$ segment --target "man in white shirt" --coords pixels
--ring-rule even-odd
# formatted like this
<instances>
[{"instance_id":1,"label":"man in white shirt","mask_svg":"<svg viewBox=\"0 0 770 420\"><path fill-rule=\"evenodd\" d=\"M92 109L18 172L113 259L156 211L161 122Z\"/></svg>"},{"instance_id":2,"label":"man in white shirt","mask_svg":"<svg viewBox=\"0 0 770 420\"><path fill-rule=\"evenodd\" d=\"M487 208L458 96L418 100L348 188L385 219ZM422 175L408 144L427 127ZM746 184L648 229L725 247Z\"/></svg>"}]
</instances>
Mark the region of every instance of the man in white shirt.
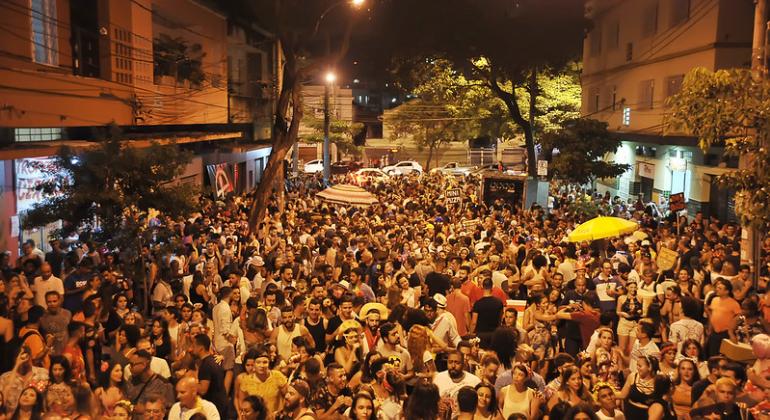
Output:
<instances>
[{"instance_id":1,"label":"man in white shirt","mask_svg":"<svg viewBox=\"0 0 770 420\"><path fill-rule=\"evenodd\" d=\"M46 301L45 296L48 291L57 291L60 295L64 296L64 290L63 281L52 274L52 268L49 263L43 263L40 269L41 275L35 278L31 288L35 297L35 304L42 307L46 307Z\"/></svg>"},{"instance_id":2,"label":"man in white shirt","mask_svg":"<svg viewBox=\"0 0 770 420\"><path fill-rule=\"evenodd\" d=\"M637 337L634 342L630 356L629 369L632 372L636 372L638 360L648 356L656 358L660 358L660 350L652 339L654 335L656 326L649 322L638 322L637 331Z\"/></svg>"},{"instance_id":3,"label":"man in white shirt","mask_svg":"<svg viewBox=\"0 0 770 420\"><path fill-rule=\"evenodd\" d=\"M447 352L447 370L437 373L434 377L433 382L438 388L441 399L452 406L452 413L459 413L459 408L457 400L457 395L460 389L466 386L474 387L482 381L476 376L470 373L463 371L464 357L462 353L458 350L452 349Z\"/></svg>"},{"instance_id":4,"label":"man in white shirt","mask_svg":"<svg viewBox=\"0 0 770 420\"><path fill-rule=\"evenodd\" d=\"M178 382L176 386L177 396L178 401L173 405L169 411L168 419L173 419L188 420L194 415L199 413L205 416L206 420L220 420L220 414L216 406L212 403L198 396L197 383L195 378L185 377Z\"/></svg>"},{"instance_id":5,"label":"man in white shirt","mask_svg":"<svg viewBox=\"0 0 770 420\"><path fill-rule=\"evenodd\" d=\"M212 308L213 327L213 343L216 350L223 358L222 367L225 371L225 377L224 382L227 390L232 382L234 362L235 360L234 347L234 342L236 338L232 333L233 316L230 306L230 300L233 288L227 286L220 288L220 302Z\"/></svg>"},{"instance_id":6,"label":"man in white shirt","mask_svg":"<svg viewBox=\"0 0 770 420\"><path fill-rule=\"evenodd\" d=\"M423 308L433 321L432 328L435 336L442 340L450 348L456 348L457 344L462 340L458 332L456 320L452 314L446 310L447 300L443 295L436 293L432 299L427 301ZM436 314L433 316L430 314Z\"/></svg>"},{"instance_id":7,"label":"man in white shirt","mask_svg":"<svg viewBox=\"0 0 770 420\"><path fill-rule=\"evenodd\" d=\"M677 353L680 353L683 342L689 339L693 339L702 345L704 338L704 329L703 324L692 318L698 317L699 305L697 300L688 296L681 297L682 317L681 319L671 324L669 335L669 341L677 345Z\"/></svg>"},{"instance_id":8,"label":"man in white shirt","mask_svg":"<svg viewBox=\"0 0 770 420\"><path fill-rule=\"evenodd\" d=\"M155 349L148 338L142 338L137 341L136 350L144 350L151 354L152 356L150 363L150 370L156 374L168 380L171 376L170 368L167 361L155 356ZM131 372L130 365L126 365L124 369L124 377L126 381L130 381L132 376Z\"/></svg>"}]
</instances>

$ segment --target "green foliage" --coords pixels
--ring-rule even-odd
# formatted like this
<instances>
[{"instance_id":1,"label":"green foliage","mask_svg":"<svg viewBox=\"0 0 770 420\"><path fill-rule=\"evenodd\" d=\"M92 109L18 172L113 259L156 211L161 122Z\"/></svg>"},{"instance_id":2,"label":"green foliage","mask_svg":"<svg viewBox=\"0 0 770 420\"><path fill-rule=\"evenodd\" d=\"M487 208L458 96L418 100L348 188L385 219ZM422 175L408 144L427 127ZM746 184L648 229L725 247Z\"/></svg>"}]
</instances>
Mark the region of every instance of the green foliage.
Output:
<instances>
[{"instance_id":1,"label":"green foliage","mask_svg":"<svg viewBox=\"0 0 770 420\"><path fill-rule=\"evenodd\" d=\"M78 153L66 147L62 149L56 159L56 167L40 168L56 176L53 180L38 187L45 193L58 192L57 196L47 199L30 210L22 220L24 228L31 228L60 220L64 220L63 236L75 230L81 232L81 237L88 237L109 247L131 252L130 257L137 257L137 241L145 236L158 238L163 233L157 229L148 229L149 212L153 209L172 217L189 214L196 202L194 188L187 184L174 184L170 182L180 175L191 158L191 153L179 150L177 146L163 146L154 144L147 148L133 148L120 139L118 128L113 125L110 138L92 149Z\"/></svg>"},{"instance_id":2,"label":"green foliage","mask_svg":"<svg viewBox=\"0 0 770 420\"><path fill-rule=\"evenodd\" d=\"M535 117L533 130L537 133L552 133L560 130L566 122L580 117L581 97L580 73L581 69L578 63L571 63L558 71L551 70L537 72L537 92L535 110ZM530 97L530 88L518 88L519 92L517 95L519 107L522 111L522 115L528 120L530 111L529 105Z\"/></svg>"},{"instance_id":3,"label":"green foliage","mask_svg":"<svg viewBox=\"0 0 770 420\"><path fill-rule=\"evenodd\" d=\"M770 131L770 83L753 75L749 70L741 69L721 70L714 72L701 68L695 68L686 75L681 90L666 101L672 111L666 116L666 130L683 132L698 138L702 149L707 151L710 147L724 145L724 153L729 156L745 157L746 166L718 177L718 184L735 189L735 209L743 224L765 231L770 230Z\"/></svg>"},{"instance_id":4,"label":"green foliage","mask_svg":"<svg viewBox=\"0 0 770 420\"><path fill-rule=\"evenodd\" d=\"M598 178L610 178L619 176L630 168L630 165L607 162L603 158L610 153L614 153L621 144L620 140L612 136L607 130L607 123L590 119L576 119L565 122L561 130L545 134L540 141L545 154L553 154L549 169L549 174L554 177L579 184L589 183Z\"/></svg>"},{"instance_id":5,"label":"green foliage","mask_svg":"<svg viewBox=\"0 0 770 420\"><path fill-rule=\"evenodd\" d=\"M363 123L355 123L342 120L336 118L332 115L330 120L329 133L329 138L330 142L336 145L339 151L346 155L351 155L357 157L361 156L363 147L355 145L353 140L355 135L361 132L365 128ZM303 115L302 124L312 129L311 133L299 136L302 141L313 143L322 143L324 139L324 121L323 117L316 117L313 111L306 109Z\"/></svg>"},{"instance_id":6,"label":"green foliage","mask_svg":"<svg viewBox=\"0 0 770 420\"><path fill-rule=\"evenodd\" d=\"M184 39L180 37L172 37L166 34L161 33L153 42L154 73L155 77L164 76L170 76L180 83L187 79L192 87L200 87L205 80L206 76L203 70L202 62L205 55L200 44L196 43L191 45Z\"/></svg>"},{"instance_id":7,"label":"green foliage","mask_svg":"<svg viewBox=\"0 0 770 420\"><path fill-rule=\"evenodd\" d=\"M512 134L512 125L507 117L507 111L503 102L492 94L489 88L477 82L468 80L453 69L450 63L444 60L436 60L414 68L409 77L417 82L412 92L417 98L386 114L384 123L389 126L397 138L411 138L420 149L428 148L432 151L446 143L465 140L484 135L499 137Z\"/></svg>"},{"instance_id":8,"label":"green foliage","mask_svg":"<svg viewBox=\"0 0 770 420\"><path fill-rule=\"evenodd\" d=\"M597 217L602 215L611 214L606 209L602 209L598 204L591 200L580 199L567 204L566 213L573 216L580 223Z\"/></svg>"}]
</instances>

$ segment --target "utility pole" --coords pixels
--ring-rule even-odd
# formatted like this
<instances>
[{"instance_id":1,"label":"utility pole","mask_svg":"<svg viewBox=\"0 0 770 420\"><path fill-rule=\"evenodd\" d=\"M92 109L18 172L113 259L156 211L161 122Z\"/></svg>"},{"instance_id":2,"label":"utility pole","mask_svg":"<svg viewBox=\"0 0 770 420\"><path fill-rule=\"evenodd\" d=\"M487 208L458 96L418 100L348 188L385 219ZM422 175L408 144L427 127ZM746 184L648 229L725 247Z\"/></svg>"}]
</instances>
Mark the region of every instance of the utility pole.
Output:
<instances>
[{"instance_id":1,"label":"utility pole","mask_svg":"<svg viewBox=\"0 0 770 420\"><path fill-rule=\"evenodd\" d=\"M328 72L325 78L324 89L324 125L323 127L324 131L323 154L323 181L325 186L329 186L331 173L330 162L330 141L329 137L330 129L330 107L329 103L330 89L330 85L335 82L336 77L334 73Z\"/></svg>"},{"instance_id":2,"label":"utility pole","mask_svg":"<svg viewBox=\"0 0 770 420\"><path fill-rule=\"evenodd\" d=\"M767 19L767 0L754 0L755 8L753 31L752 52L752 70L754 77L760 80L764 83L767 71L766 66L766 49L768 24ZM742 229L741 246L741 261L748 261L752 268L754 285L756 288L759 277L760 265L761 259L760 248L762 232L755 228L744 229ZM751 160L757 157L745 156L741 156L739 162L740 169L748 169L751 165ZM764 142L765 134L754 131L755 141Z\"/></svg>"}]
</instances>

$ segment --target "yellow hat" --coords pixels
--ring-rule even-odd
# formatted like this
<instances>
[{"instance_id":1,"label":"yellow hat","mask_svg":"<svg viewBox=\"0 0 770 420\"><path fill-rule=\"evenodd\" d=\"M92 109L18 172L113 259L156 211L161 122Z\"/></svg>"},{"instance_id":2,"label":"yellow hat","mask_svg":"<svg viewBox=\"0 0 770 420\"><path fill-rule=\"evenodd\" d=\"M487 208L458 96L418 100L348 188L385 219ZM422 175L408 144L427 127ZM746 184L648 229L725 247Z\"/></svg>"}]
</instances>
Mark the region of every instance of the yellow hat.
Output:
<instances>
[{"instance_id":1,"label":"yellow hat","mask_svg":"<svg viewBox=\"0 0 770 420\"><path fill-rule=\"evenodd\" d=\"M363 306L359 312L359 319L366 319L371 312L375 311L379 313L381 321L387 319L388 315L388 310L386 306L381 303L377 302L369 302Z\"/></svg>"}]
</instances>

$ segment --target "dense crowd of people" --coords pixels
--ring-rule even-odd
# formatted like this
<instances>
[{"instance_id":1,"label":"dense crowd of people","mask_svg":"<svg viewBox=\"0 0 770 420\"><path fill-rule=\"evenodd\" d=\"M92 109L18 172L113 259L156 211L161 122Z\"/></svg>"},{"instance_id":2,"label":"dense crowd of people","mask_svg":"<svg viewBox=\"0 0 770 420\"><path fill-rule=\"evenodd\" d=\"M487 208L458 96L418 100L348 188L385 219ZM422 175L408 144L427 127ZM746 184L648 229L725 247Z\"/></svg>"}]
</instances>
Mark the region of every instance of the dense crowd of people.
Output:
<instances>
[{"instance_id":1,"label":"dense crowd of people","mask_svg":"<svg viewBox=\"0 0 770 420\"><path fill-rule=\"evenodd\" d=\"M740 226L697 215L660 217L650 206L577 190L557 189L547 207L522 207L500 200L484 204L478 180L426 174L395 177L366 186L380 202L365 208L326 203L315 196L318 181L295 182L281 201L276 197L256 231L250 232L246 222L251 198L235 196L217 201L201 199L198 213L176 220L159 215L148 221L148 230L161 225L173 230L177 240L145 246L141 277L127 269L119 255L89 241L52 240L47 253L28 240L18 260L6 252L0 260L0 420L35 419L391 419L632 419L769 418L770 376L770 294L766 290L770 241L764 242L759 284L752 281L752 267L740 264ZM610 215L636 220L640 229L632 234L579 244L566 238L581 218L574 203L590 203ZM461 203L447 204L443 193L450 188L462 189ZM756 362L733 354L747 348L757 356ZM658 259L673 250L676 259Z\"/></svg>"}]
</instances>

